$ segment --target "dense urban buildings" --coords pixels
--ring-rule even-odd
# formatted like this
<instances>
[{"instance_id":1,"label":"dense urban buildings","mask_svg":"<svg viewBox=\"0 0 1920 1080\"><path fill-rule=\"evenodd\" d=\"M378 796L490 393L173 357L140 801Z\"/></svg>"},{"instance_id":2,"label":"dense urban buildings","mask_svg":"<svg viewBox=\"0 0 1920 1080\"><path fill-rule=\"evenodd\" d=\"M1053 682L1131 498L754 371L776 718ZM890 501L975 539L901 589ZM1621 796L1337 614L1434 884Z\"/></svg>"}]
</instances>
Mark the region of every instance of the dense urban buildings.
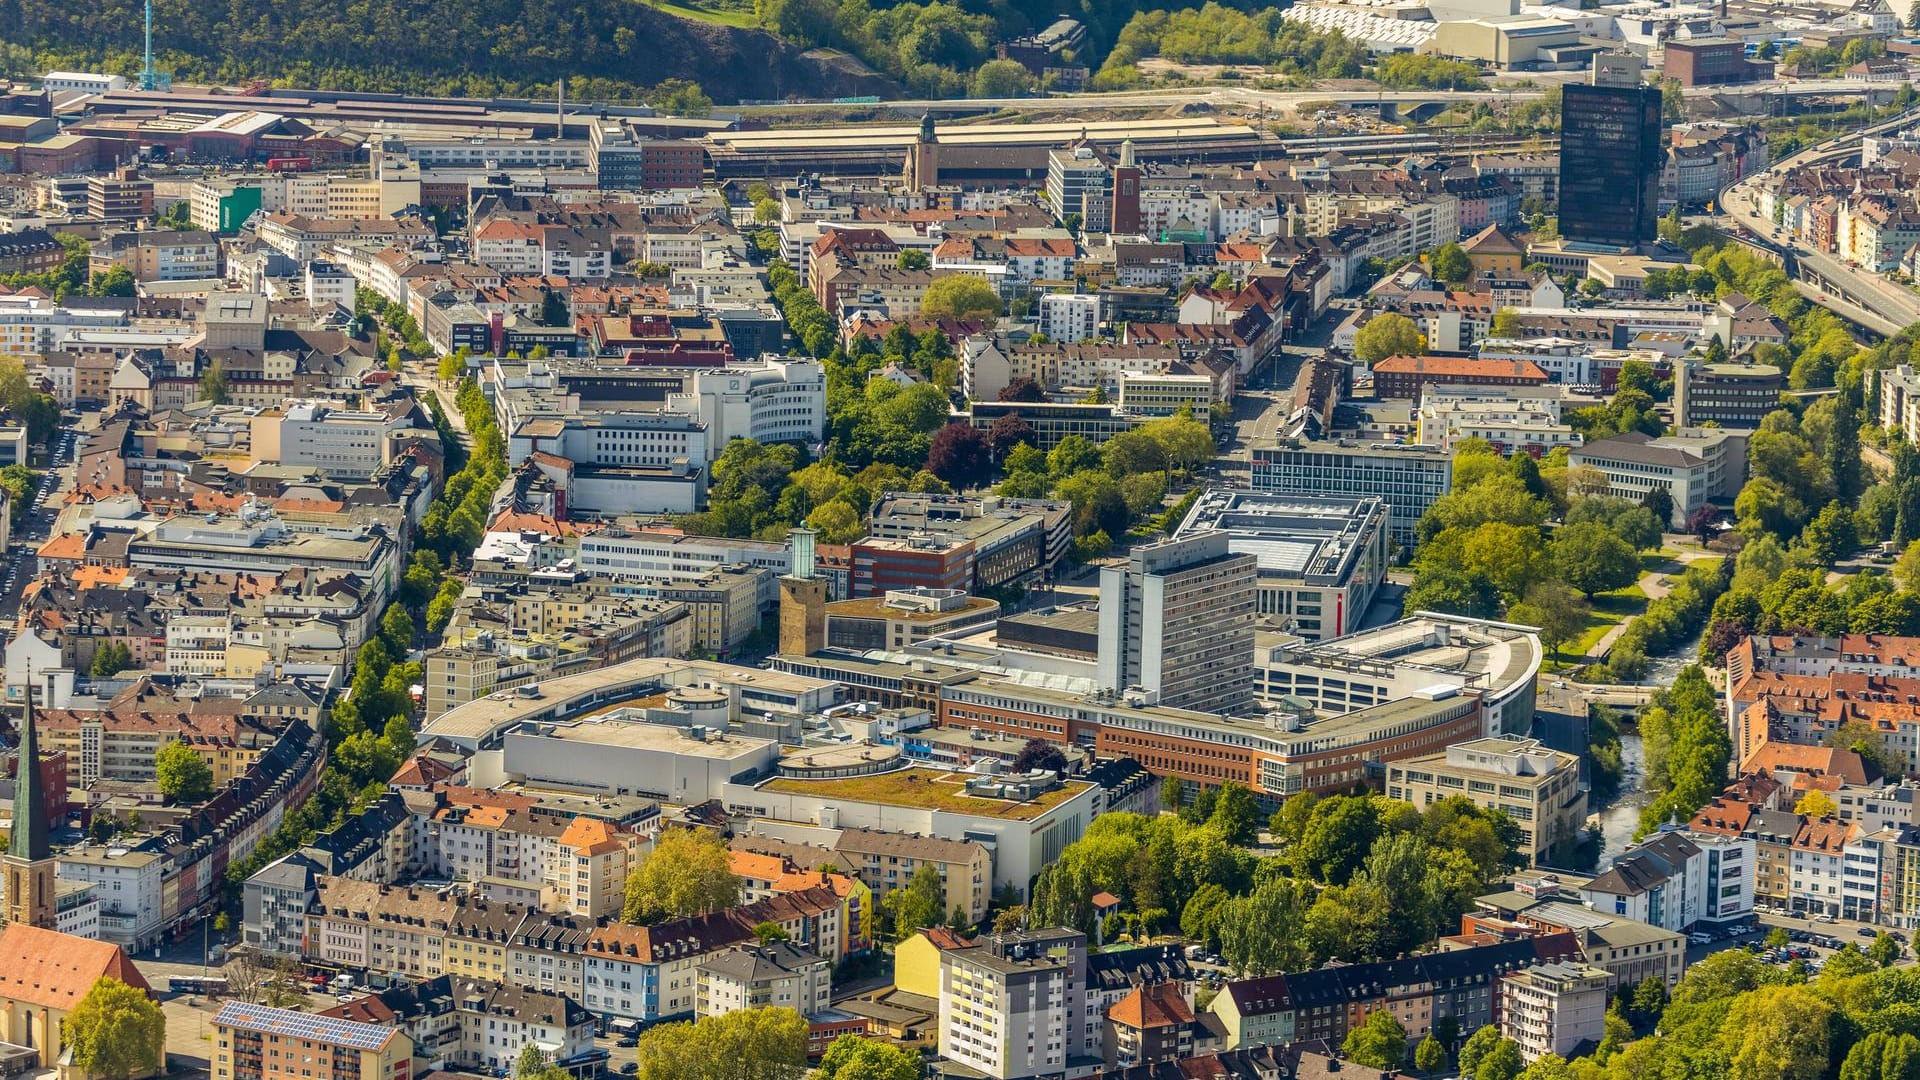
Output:
<instances>
[{"instance_id":1,"label":"dense urban buildings","mask_svg":"<svg viewBox=\"0 0 1920 1080\"><path fill-rule=\"evenodd\" d=\"M1144 11L1123 25L1007 9L966 16L964 66L935 55L935 13L903 8L799 42L793 19L689 42L671 5L624 29L597 10L421 13L370 53L427 84L469 79L468 54L492 56L487 99L403 93L338 60L321 92L266 78L229 87L68 71L0 85L0 809L0 1069L139 1076L193 1068L193 1024L215 1080L649 1076L688 1046L687 1080L812 1068L1007 1080L1303 1080L1445 1074L1481 1045L1480 1078L1596 1056L1665 1074L1719 1051L1654 1014L1666 994L1716 1010L1725 1045L1756 1045L1793 984L1739 992L1685 972L1717 948L1857 992L1788 1038L1808 1074L1862 1072L1831 1031L1881 1032L1920 912L1920 730L1911 521L1920 385L1904 348L1920 318L1920 141L1901 112L1914 52L1885 3L1535 8L1316 0L1267 25L1305 93L1234 92L1280 58L1202 65L1178 41L1246 39L1238 11ZM84 1068L87 997L120 992L174 1027L135 1068ZM231 51L243 1L193 34L156 28L181 70L251 72ZM60 20L27 20L21 57L72 54ZM592 44L557 67L503 34ZM287 46L360 54L295 16ZM652 90L621 74L644 51Z\"/></svg>"}]
</instances>

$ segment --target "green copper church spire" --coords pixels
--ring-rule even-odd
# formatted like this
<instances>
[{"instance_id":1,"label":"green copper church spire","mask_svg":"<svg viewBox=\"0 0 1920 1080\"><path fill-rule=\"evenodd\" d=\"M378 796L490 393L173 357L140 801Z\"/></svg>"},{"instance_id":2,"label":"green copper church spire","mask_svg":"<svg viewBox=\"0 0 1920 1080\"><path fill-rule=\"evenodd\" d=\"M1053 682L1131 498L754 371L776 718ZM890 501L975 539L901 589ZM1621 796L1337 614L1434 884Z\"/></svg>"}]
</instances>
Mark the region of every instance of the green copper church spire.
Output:
<instances>
[{"instance_id":1,"label":"green copper church spire","mask_svg":"<svg viewBox=\"0 0 1920 1080\"><path fill-rule=\"evenodd\" d=\"M13 820L7 854L13 858L34 861L50 858L49 828L42 789L33 714L33 679L30 671L26 687L26 701L21 726L16 769Z\"/></svg>"}]
</instances>

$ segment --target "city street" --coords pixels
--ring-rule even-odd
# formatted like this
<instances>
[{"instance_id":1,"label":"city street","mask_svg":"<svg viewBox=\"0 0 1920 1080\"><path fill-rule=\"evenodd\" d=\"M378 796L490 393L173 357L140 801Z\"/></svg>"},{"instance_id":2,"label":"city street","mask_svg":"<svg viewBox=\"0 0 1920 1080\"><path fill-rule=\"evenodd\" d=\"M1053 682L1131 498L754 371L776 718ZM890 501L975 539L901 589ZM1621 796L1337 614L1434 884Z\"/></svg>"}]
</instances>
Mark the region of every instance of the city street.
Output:
<instances>
[{"instance_id":1,"label":"city street","mask_svg":"<svg viewBox=\"0 0 1920 1080\"><path fill-rule=\"evenodd\" d=\"M1879 274L1859 269L1832 255L1817 252L1786 237L1775 238L1776 224L1759 213L1759 198L1752 185L1757 176L1744 179L1724 192L1719 208L1723 215L1761 240L1776 247L1790 249L1798 263L1817 280L1796 282L1803 293L1815 301L1882 333L1890 333L1920 321L1920 296ZM1844 157L1863 136L1893 131L1912 123L1915 117L1911 111L1893 119L1816 146L1770 166L1763 175L1789 170L1822 159Z\"/></svg>"},{"instance_id":2,"label":"city street","mask_svg":"<svg viewBox=\"0 0 1920 1080\"><path fill-rule=\"evenodd\" d=\"M53 436L51 457L42 465L43 473L34 490L26 512L14 529L5 554L5 565L0 570L0 617L11 618L18 608L22 589L37 570L36 550L47 537L73 484L71 465L82 435L73 427L63 426Z\"/></svg>"}]
</instances>

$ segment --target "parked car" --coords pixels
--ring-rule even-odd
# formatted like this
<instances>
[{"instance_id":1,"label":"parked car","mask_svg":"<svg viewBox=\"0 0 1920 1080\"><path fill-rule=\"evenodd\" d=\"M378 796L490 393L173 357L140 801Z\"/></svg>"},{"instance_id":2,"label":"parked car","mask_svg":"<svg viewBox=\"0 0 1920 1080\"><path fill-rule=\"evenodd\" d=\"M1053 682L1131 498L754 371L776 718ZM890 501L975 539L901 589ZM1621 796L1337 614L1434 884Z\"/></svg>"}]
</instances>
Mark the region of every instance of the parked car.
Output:
<instances>
[{"instance_id":1,"label":"parked car","mask_svg":"<svg viewBox=\"0 0 1920 1080\"><path fill-rule=\"evenodd\" d=\"M1872 928L1863 926L1856 930L1857 936L1869 938L1875 937L1877 932Z\"/></svg>"}]
</instances>

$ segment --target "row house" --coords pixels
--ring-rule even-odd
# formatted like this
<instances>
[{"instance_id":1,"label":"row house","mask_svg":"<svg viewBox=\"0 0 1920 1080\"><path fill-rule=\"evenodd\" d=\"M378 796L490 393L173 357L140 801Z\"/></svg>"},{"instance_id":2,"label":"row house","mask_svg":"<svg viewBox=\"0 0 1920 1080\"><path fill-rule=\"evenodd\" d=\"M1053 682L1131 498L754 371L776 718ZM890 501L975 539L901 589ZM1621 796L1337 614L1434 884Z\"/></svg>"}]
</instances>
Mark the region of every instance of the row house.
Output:
<instances>
[{"instance_id":1,"label":"row house","mask_svg":"<svg viewBox=\"0 0 1920 1080\"><path fill-rule=\"evenodd\" d=\"M934 269L979 273L991 276L995 270L1004 275L1009 284L1025 285L1037 281L1069 281L1073 278L1078 248L1072 237L949 237L932 252L931 264Z\"/></svg>"},{"instance_id":2,"label":"row house","mask_svg":"<svg viewBox=\"0 0 1920 1080\"><path fill-rule=\"evenodd\" d=\"M928 287L943 274L931 269L903 269L897 266L869 266L845 263L837 253L815 257L811 269L818 282L815 295L829 314L839 318L861 308L881 311L886 318L897 321L919 315Z\"/></svg>"},{"instance_id":3,"label":"row house","mask_svg":"<svg viewBox=\"0 0 1920 1080\"><path fill-rule=\"evenodd\" d=\"M1873 272L1885 273L1895 269L1904 257L1920 240L1920 208L1910 194L1886 194L1857 195L1842 202L1837 225L1836 254Z\"/></svg>"},{"instance_id":4,"label":"row house","mask_svg":"<svg viewBox=\"0 0 1920 1080\"><path fill-rule=\"evenodd\" d=\"M61 879L94 883L101 898L100 937L136 951L214 915L228 864L245 860L284 818L287 809L310 798L316 787L326 743L318 730L296 722L239 777L173 825L132 842L108 846L78 845L60 854L58 872Z\"/></svg>"},{"instance_id":5,"label":"row house","mask_svg":"<svg viewBox=\"0 0 1920 1080\"><path fill-rule=\"evenodd\" d=\"M314 1015L402 1028L413 1040L415 1058L423 1058L431 1069L453 1068L492 1073L513 1069L523 1048L534 1044L548 1063L570 1062L591 1051L596 1027L592 1014L573 998L541 989L490 980L459 979L445 975L429 979L400 981L386 989L320 1010Z\"/></svg>"},{"instance_id":6,"label":"row house","mask_svg":"<svg viewBox=\"0 0 1920 1080\"><path fill-rule=\"evenodd\" d=\"M1775 758L1813 753L1819 759L1812 767L1846 769L1848 782L1866 783L1869 778L1857 764L1858 755L1838 758L1821 745L1828 734L1849 723L1864 725L1877 735L1881 750L1906 776L1920 771L1920 679L1832 672L1824 676L1802 676L1760 669L1729 680L1726 702L1735 754L1742 771L1752 771L1748 761L1760 753Z\"/></svg>"},{"instance_id":7,"label":"row house","mask_svg":"<svg viewBox=\"0 0 1920 1080\"><path fill-rule=\"evenodd\" d=\"M1738 683L1753 671L1764 670L1803 676L1824 676L1835 672L1857 674L1920 678L1920 637L1873 634L1848 634L1832 636L1796 634L1792 635L1751 635L1729 650L1725 658L1731 683Z\"/></svg>"},{"instance_id":8,"label":"row house","mask_svg":"<svg viewBox=\"0 0 1920 1080\"><path fill-rule=\"evenodd\" d=\"M964 911L971 923L984 919L991 901L991 852L979 842L857 828L823 829L756 822L732 841L736 851L776 857L785 865L828 867L856 877L878 898L907 886L921 867L930 867L940 875L948 902Z\"/></svg>"},{"instance_id":9,"label":"row house","mask_svg":"<svg viewBox=\"0 0 1920 1080\"><path fill-rule=\"evenodd\" d=\"M864 952L873 946L873 890L865 882L851 875L824 869L804 869L783 857L736 849L729 854L733 870L743 881L742 900L751 903L797 892L823 889L832 891L840 900L838 918L844 934L843 950L850 953Z\"/></svg>"},{"instance_id":10,"label":"row house","mask_svg":"<svg viewBox=\"0 0 1920 1080\"><path fill-rule=\"evenodd\" d=\"M1212 1011L1225 1030L1225 1047L1232 1049L1322 1041L1337 1046L1373 1012L1387 1010L1414 1041L1426 1037L1442 1020L1452 1019L1459 1031L1476 1030L1497 1020L1497 982L1507 974L1539 965L1578 958L1579 949L1572 933L1548 933L1385 961L1347 965L1228 982L1213 1001Z\"/></svg>"}]
</instances>

